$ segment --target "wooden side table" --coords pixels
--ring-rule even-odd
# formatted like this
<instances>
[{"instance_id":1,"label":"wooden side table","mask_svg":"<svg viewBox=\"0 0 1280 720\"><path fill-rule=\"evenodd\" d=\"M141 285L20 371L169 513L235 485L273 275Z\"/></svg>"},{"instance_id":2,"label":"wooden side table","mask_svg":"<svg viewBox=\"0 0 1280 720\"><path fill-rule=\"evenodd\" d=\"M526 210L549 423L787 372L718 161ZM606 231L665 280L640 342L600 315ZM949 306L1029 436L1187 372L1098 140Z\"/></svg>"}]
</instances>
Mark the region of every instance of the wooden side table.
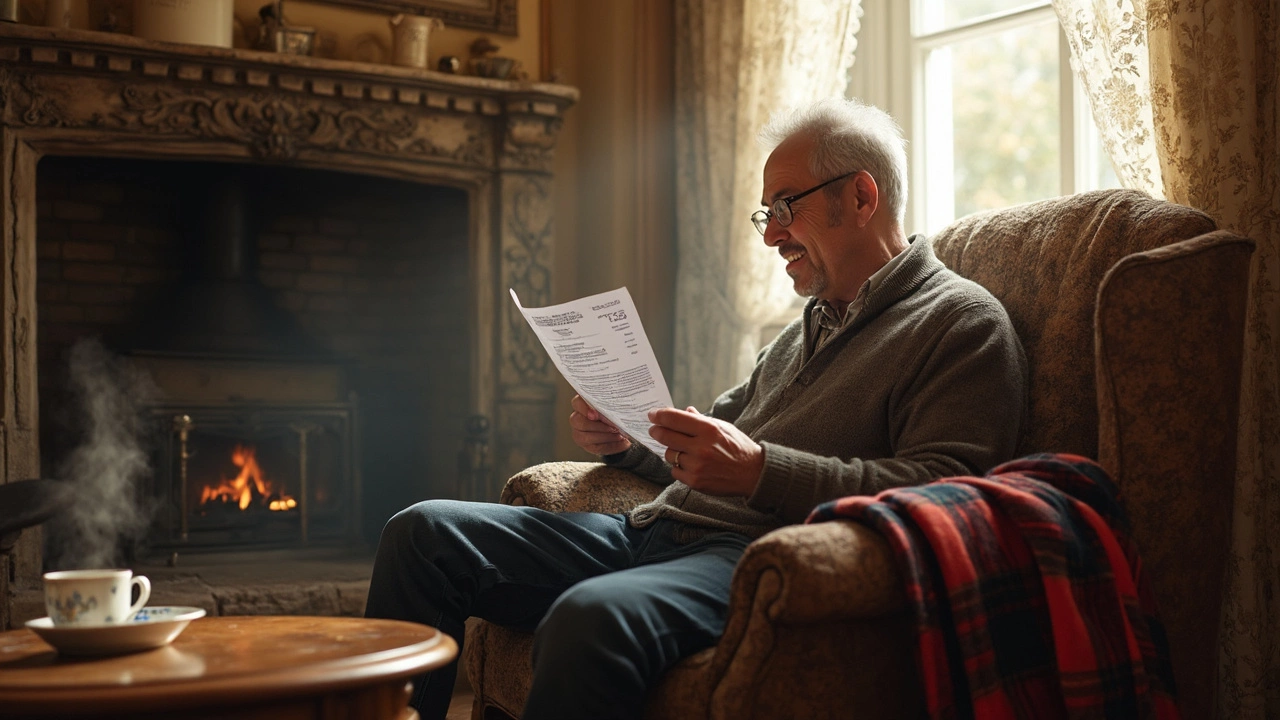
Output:
<instances>
[{"instance_id":1,"label":"wooden side table","mask_svg":"<svg viewBox=\"0 0 1280 720\"><path fill-rule=\"evenodd\" d=\"M417 716L407 705L410 677L449 663L458 654L454 639L430 627L407 622L354 618L249 616L204 618L194 621L170 646L133 654L99 658L62 657L28 629L0 633L0 717L186 718L208 720L218 718L290 720L344 718L406 720Z\"/></svg>"}]
</instances>

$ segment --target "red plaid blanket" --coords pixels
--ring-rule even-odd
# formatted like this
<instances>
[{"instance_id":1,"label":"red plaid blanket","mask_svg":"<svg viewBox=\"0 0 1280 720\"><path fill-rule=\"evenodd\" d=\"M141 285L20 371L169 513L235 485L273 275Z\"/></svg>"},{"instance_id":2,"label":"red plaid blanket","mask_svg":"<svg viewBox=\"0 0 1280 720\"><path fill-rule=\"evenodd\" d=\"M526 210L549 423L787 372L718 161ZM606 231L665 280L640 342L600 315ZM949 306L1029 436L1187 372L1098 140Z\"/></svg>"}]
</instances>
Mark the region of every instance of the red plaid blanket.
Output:
<instances>
[{"instance_id":1,"label":"red plaid blanket","mask_svg":"<svg viewBox=\"0 0 1280 720\"><path fill-rule=\"evenodd\" d=\"M906 582L918 632L918 660L931 718L1178 718L1167 645L1114 485L1098 464L1076 455L1037 455L1001 465L984 477L947 478L924 486L889 490L874 497L853 496L822 504L813 511L807 522L847 518L868 524L889 539Z\"/></svg>"}]
</instances>

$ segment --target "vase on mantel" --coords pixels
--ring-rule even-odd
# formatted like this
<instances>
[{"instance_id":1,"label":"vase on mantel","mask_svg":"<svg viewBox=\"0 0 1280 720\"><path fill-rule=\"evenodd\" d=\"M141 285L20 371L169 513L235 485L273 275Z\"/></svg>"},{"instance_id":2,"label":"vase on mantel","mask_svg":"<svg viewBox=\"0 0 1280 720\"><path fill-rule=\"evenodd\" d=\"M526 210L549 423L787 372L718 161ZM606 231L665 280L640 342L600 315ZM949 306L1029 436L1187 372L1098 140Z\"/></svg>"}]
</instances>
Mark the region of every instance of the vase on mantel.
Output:
<instances>
[{"instance_id":1,"label":"vase on mantel","mask_svg":"<svg viewBox=\"0 0 1280 720\"><path fill-rule=\"evenodd\" d=\"M230 48L233 44L234 0L133 0L133 35L159 41L209 45Z\"/></svg>"}]
</instances>

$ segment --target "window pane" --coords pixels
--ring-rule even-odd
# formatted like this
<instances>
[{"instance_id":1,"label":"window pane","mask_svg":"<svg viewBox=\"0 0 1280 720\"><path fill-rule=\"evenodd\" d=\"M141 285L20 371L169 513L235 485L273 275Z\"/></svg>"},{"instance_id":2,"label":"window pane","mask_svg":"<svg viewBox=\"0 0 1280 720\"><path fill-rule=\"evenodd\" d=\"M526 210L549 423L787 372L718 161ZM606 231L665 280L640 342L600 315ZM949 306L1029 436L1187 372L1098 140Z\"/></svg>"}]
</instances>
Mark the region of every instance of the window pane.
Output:
<instances>
[{"instance_id":1,"label":"window pane","mask_svg":"<svg viewBox=\"0 0 1280 720\"><path fill-rule=\"evenodd\" d=\"M1121 184L1110 159L1104 147L1099 141L1094 149L1096 157L1097 170L1089 180L1090 184L1089 190L1121 188Z\"/></svg>"},{"instance_id":2,"label":"window pane","mask_svg":"<svg viewBox=\"0 0 1280 720\"><path fill-rule=\"evenodd\" d=\"M954 43L932 51L926 62L925 83L926 231L933 232L950 220L973 212L1061 195L1058 51L1058 29L1053 19L970 40Z\"/></svg>"},{"instance_id":3,"label":"window pane","mask_svg":"<svg viewBox=\"0 0 1280 720\"><path fill-rule=\"evenodd\" d=\"M1084 135L1084 141L1077 151L1082 156L1077 166L1077 186L1076 191L1080 192L1089 190L1119 188L1121 185L1096 126L1091 116L1087 116L1080 124Z\"/></svg>"},{"instance_id":4,"label":"window pane","mask_svg":"<svg viewBox=\"0 0 1280 720\"><path fill-rule=\"evenodd\" d=\"M1091 190L1119 188L1121 186L1092 115L1090 101L1078 77L1072 79L1074 97L1076 134L1075 153L1075 192L1082 192Z\"/></svg>"},{"instance_id":5,"label":"window pane","mask_svg":"<svg viewBox=\"0 0 1280 720\"><path fill-rule=\"evenodd\" d=\"M916 35L923 35L955 27L988 16L1025 8L1050 5L1049 0L916 0L913 16Z\"/></svg>"}]
</instances>

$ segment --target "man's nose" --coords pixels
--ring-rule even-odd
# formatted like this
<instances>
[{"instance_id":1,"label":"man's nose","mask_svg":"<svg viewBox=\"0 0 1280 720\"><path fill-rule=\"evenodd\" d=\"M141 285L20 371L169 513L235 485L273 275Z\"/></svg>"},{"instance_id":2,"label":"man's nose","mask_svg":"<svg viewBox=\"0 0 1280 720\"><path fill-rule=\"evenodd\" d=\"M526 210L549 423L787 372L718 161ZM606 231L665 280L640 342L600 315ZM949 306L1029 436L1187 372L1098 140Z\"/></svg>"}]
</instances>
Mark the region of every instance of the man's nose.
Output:
<instances>
[{"instance_id":1,"label":"man's nose","mask_svg":"<svg viewBox=\"0 0 1280 720\"><path fill-rule=\"evenodd\" d=\"M787 235L786 229L779 223L775 217L770 217L763 234L765 244L769 247L775 247L785 239Z\"/></svg>"}]
</instances>

